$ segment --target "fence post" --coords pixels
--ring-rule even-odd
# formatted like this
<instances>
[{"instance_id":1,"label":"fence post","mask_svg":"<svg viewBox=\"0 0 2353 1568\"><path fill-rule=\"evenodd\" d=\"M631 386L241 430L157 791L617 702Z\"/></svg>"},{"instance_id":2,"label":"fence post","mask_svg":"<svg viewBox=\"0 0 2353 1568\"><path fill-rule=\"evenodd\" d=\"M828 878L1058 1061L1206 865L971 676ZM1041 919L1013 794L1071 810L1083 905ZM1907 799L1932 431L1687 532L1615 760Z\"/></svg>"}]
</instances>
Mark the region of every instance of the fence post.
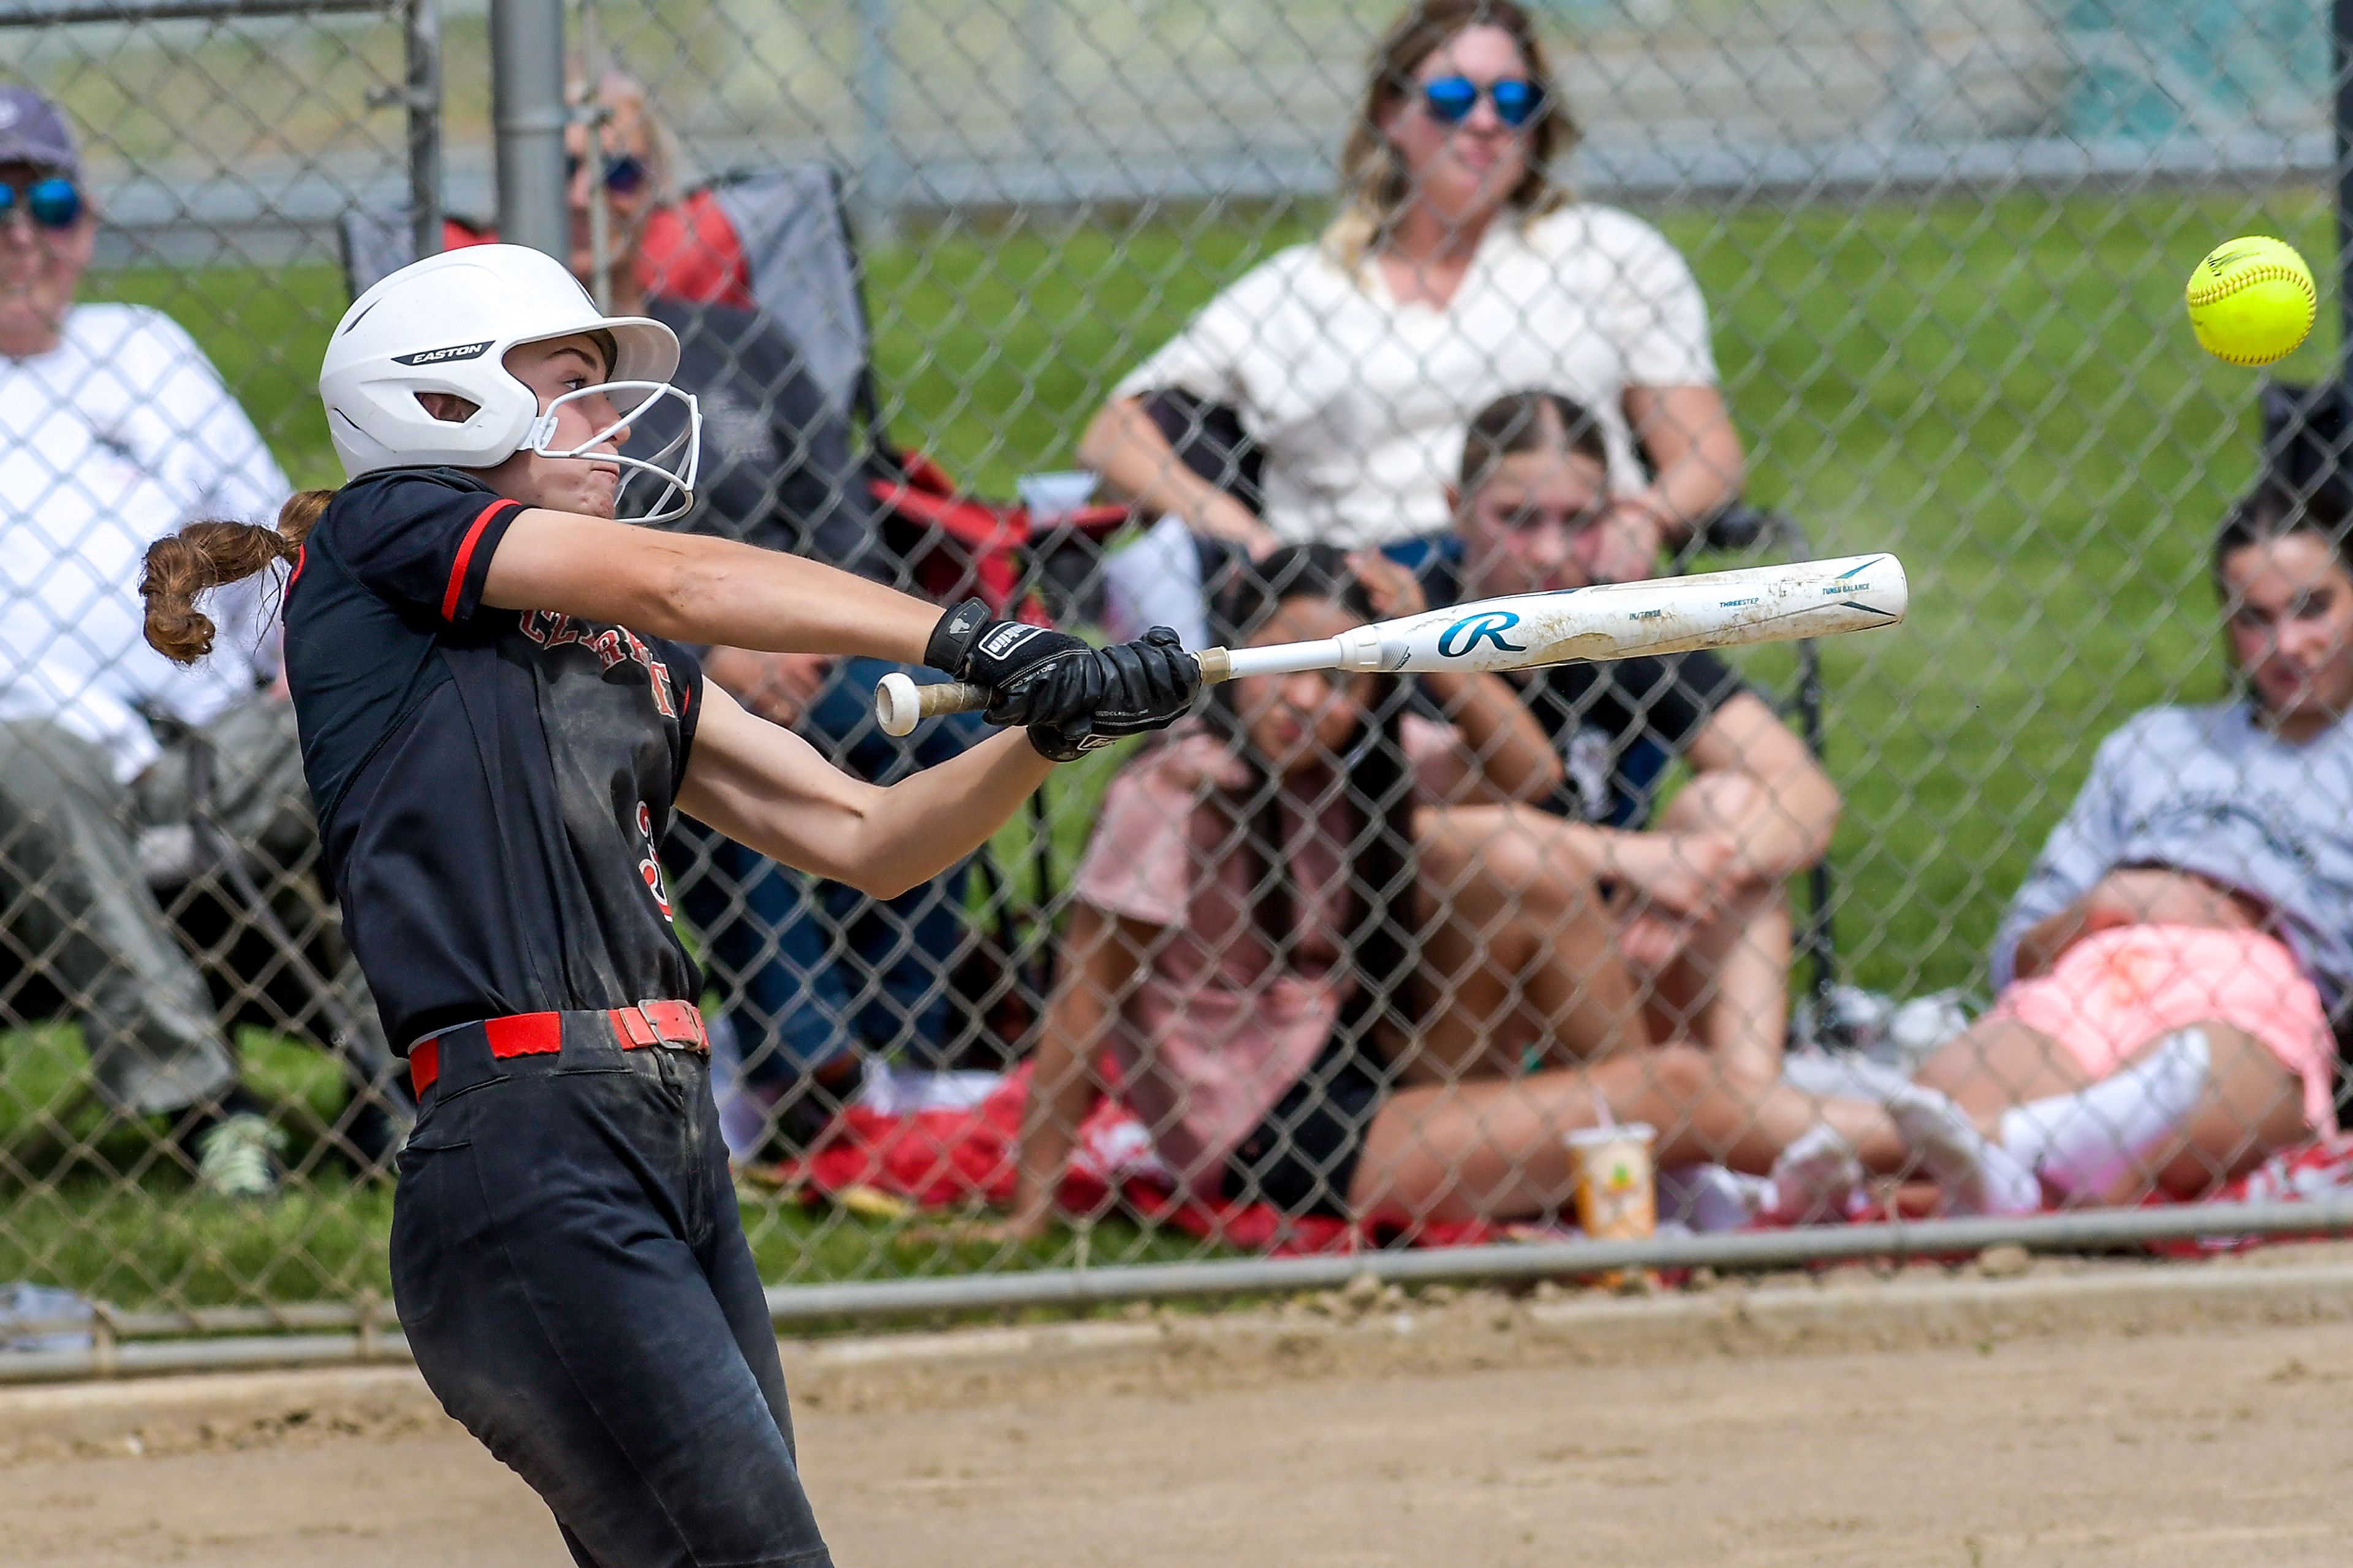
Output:
<instances>
[{"instance_id":1,"label":"fence post","mask_svg":"<svg viewBox=\"0 0 2353 1568\"><path fill-rule=\"evenodd\" d=\"M441 249L442 202L442 92L438 0L407 0L404 19L406 55L406 99L410 181L409 204L416 256L423 258Z\"/></svg>"},{"instance_id":2,"label":"fence post","mask_svg":"<svg viewBox=\"0 0 2353 1568\"><path fill-rule=\"evenodd\" d=\"M2353 386L2353 0L2333 0L2331 10L2332 63L2332 116L2334 134L2337 252L2337 277L2340 319L2339 382Z\"/></svg>"},{"instance_id":3,"label":"fence post","mask_svg":"<svg viewBox=\"0 0 2353 1568\"><path fill-rule=\"evenodd\" d=\"M565 193L564 0L491 0L493 111L500 235L506 242L525 245L568 262L571 251Z\"/></svg>"},{"instance_id":4,"label":"fence post","mask_svg":"<svg viewBox=\"0 0 2353 1568\"><path fill-rule=\"evenodd\" d=\"M861 239L869 244L886 240L893 231L907 174L906 160L894 141L892 128L897 68L892 37L896 19L896 0L856 0L856 49L850 87L860 132L857 174L851 199L851 217Z\"/></svg>"},{"instance_id":5,"label":"fence post","mask_svg":"<svg viewBox=\"0 0 2353 1568\"><path fill-rule=\"evenodd\" d=\"M1059 5L1056 0L1027 0L1021 16L1024 90L1018 110L1028 155L1047 171L1052 168L1060 119L1057 68Z\"/></svg>"}]
</instances>

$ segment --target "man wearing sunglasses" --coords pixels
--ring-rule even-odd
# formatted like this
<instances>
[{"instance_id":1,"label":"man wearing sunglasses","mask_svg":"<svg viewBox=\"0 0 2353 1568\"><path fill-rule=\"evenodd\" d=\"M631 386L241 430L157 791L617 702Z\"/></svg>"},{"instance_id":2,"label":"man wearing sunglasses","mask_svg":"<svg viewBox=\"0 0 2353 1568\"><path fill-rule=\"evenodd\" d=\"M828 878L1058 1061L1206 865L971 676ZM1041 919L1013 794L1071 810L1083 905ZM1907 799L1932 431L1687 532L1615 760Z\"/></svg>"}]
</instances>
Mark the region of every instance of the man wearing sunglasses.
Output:
<instances>
[{"instance_id":1,"label":"man wearing sunglasses","mask_svg":"<svg viewBox=\"0 0 2353 1568\"><path fill-rule=\"evenodd\" d=\"M138 565L149 542L195 518L270 521L290 487L263 442L195 342L164 314L141 306L75 302L97 230L73 136L57 107L22 86L0 86L0 943L37 979L52 983L80 1026L100 1098L122 1117L164 1116L207 1188L248 1199L274 1192L284 1137L244 1089L205 981L184 950L149 883L192 876L190 759L198 736L212 758L212 814L235 842L275 864L301 865L314 840L289 706L269 690L277 672L269 607L260 592L226 593L212 612L223 633L210 669L180 670L144 644ZM353 971L343 1001L368 1030L375 1009ZM378 1107L364 1135L379 1154L396 1135ZM351 1046L389 1066L379 1039Z\"/></svg>"},{"instance_id":2,"label":"man wearing sunglasses","mask_svg":"<svg viewBox=\"0 0 2353 1568\"><path fill-rule=\"evenodd\" d=\"M95 226L78 183L78 160L70 137L54 107L26 89L0 86L0 353L16 361L57 348L81 271L90 259Z\"/></svg>"}]
</instances>

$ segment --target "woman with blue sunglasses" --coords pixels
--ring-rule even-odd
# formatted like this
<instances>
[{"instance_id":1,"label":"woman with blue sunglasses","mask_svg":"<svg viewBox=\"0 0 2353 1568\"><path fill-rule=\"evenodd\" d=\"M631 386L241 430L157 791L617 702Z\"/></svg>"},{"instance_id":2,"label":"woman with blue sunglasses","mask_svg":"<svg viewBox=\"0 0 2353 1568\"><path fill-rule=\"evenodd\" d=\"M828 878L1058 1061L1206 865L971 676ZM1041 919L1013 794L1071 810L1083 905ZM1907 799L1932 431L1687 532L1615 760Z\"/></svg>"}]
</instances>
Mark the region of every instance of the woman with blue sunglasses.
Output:
<instances>
[{"instance_id":1,"label":"woman with blue sunglasses","mask_svg":"<svg viewBox=\"0 0 2353 1568\"><path fill-rule=\"evenodd\" d=\"M1651 227L1616 209L1573 203L1550 171L1576 136L1529 15L1514 0L1424 0L1394 23L1377 49L1344 157L1341 209L1319 243L1282 252L1224 290L1176 338L1124 379L1082 441L1081 457L1121 497L1261 556L1277 544L1321 541L1418 557L1449 527L1445 492L1470 416L1499 395L1527 385L1556 387L1598 412L1611 455L1610 576L1647 575L1659 552L1740 492L1744 458L1718 390L1704 303L1683 259ZM1180 460L1160 422L1175 394L1180 405L1228 406L1266 458L1256 510Z\"/></svg>"}]
</instances>

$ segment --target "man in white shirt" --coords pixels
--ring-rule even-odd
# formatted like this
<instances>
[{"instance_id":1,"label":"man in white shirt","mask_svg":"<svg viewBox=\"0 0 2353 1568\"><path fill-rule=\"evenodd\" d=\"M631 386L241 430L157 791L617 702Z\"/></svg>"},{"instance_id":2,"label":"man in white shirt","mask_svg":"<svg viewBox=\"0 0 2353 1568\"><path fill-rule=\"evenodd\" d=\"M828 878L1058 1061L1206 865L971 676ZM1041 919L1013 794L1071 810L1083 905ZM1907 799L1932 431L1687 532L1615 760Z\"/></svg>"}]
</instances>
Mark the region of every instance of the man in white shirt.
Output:
<instances>
[{"instance_id":1,"label":"man in white shirt","mask_svg":"<svg viewBox=\"0 0 2353 1568\"><path fill-rule=\"evenodd\" d=\"M166 1114L209 1187L252 1197L273 1191L283 1137L243 1089L206 988L142 875L134 833L190 822L190 755L197 743L212 757L211 813L238 845L299 866L313 841L290 706L269 689L277 673L271 608L260 592L227 595L212 612L224 631L216 655L195 671L175 667L146 646L137 584L148 543L196 517L269 521L290 488L261 439L195 343L168 317L141 306L73 303L95 237L72 137L58 110L27 89L0 86L0 898L2 934L24 967L54 983L82 1027L100 1096L121 1115ZM373 1007L347 977L339 986L363 1035L376 1028ZM360 1038L345 1045L380 1055L381 1042Z\"/></svg>"}]
</instances>

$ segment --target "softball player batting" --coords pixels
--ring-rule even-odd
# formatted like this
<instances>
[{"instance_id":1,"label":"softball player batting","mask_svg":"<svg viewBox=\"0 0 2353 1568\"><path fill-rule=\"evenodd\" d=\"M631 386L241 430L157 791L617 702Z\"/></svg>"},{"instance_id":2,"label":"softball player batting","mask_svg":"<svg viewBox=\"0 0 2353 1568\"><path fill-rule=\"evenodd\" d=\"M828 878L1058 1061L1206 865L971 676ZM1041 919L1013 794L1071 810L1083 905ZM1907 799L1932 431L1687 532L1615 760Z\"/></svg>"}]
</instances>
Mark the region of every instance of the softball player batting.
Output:
<instances>
[{"instance_id":1,"label":"softball player batting","mask_svg":"<svg viewBox=\"0 0 2353 1568\"><path fill-rule=\"evenodd\" d=\"M195 595L288 559L285 658L330 875L390 1038L406 1046L422 1111L402 1161L390 1254L396 1304L418 1365L444 1406L541 1493L583 1565L829 1563L797 1474L783 1376L763 1292L738 1218L707 1077L698 973L675 936L658 848L675 808L783 862L886 896L934 876L977 847L1060 760L1181 716L1198 690L1198 669L1168 632L1102 651L1055 631L989 620L976 600L948 612L800 558L613 521L623 484L659 486L650 514L672 517L691 502L699 411L668 383L679 345L659 321L603 316L560 264L522 247L483 246L419 261L365 292L332 336L320 388L347 485L290 500L277 530L206 521L156 544L146 558L147 637L165 655L191 662L213 642ZM998 694L991 718L1024 727L884 790L851 779L704 681L688 642L920 661ZM686 405L685 437L650 460L620 456L628 419L666 396Z\"/></svg>"}]
</instances>

